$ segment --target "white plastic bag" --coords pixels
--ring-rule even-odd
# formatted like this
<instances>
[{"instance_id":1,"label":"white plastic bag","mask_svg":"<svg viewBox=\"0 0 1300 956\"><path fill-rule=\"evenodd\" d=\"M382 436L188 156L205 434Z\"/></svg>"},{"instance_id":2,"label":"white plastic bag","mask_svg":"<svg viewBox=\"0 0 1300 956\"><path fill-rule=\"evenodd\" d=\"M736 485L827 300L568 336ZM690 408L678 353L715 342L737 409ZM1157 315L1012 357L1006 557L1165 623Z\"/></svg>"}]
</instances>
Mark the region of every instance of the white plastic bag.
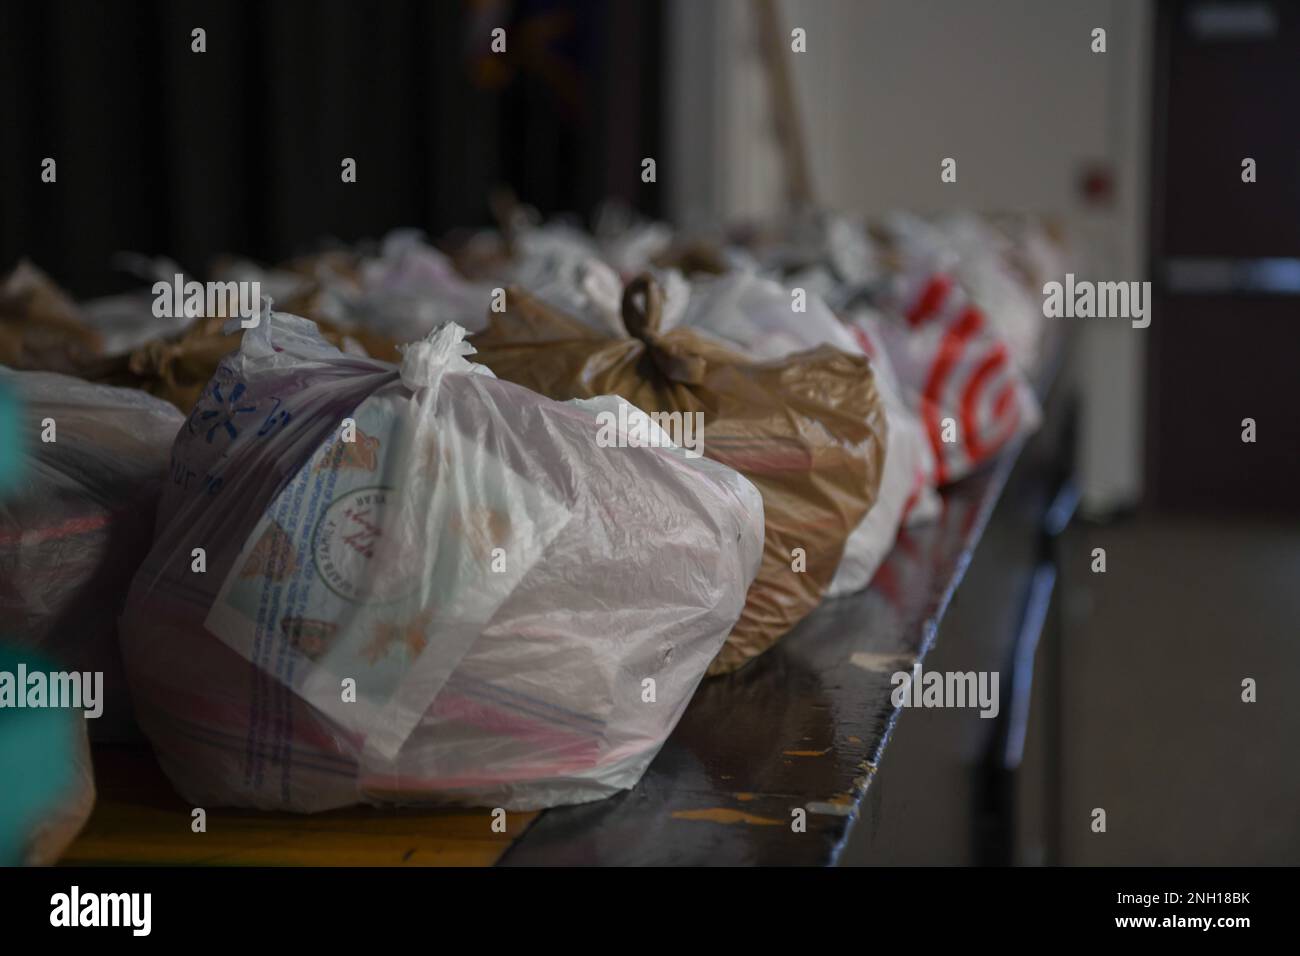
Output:
<instances>
[{"instance_id":1,"label":"white plastic bag","mask_svg":"<svg viewBox=\"0 0 1300 956\"><path fill-rule=\"evenodd\" d=\"M180 275L182 284L190 279L177 263L165 257L150 258L136 253L122 252L114 257L115 265L123 271L147 282L148 286L137 291L102 297L79 303L81 320L101 336L104 356L125 355L155 339L179 335L199 316L182 310L181 314L159 317L154 314L155 295L152 289L155 282L162 281L171 286Z\"/></svg>"},{"instance_id":2,"label":"white plastic bag","mask_svg":"<svg viewBox=\"0 0 1300 956\"><path fill-rule=\"evenodd\" d=\"M90 384L72 377L46 372L16 372L0 367L0 381L21 399L24 428L21 466L16 487L0 501L0 616L6 637L42 653L73 670L102 672L105 698L102 716L88 722L96 740L129 736L133 721L117 643L115 622L132 575L150 548L157 505L172 442L184 418L172 405L138 390Z\"/></svg>"},{"instance_id":3,"label":"white plastic bag","mask_svg":"<svg viewBox=\"0 0 1300 956\"><path fill-rule=\"evenodd\" d=\"M501 281L519 286L556 309L602 330L618 332L622 329L621 308L623 281L613 267L600 257L596 245L583 233L562 223L520 230L515 240L515 257L499 272Z\"/></svg>"},{"instance_id":4,"label":"white plastic bag","mask_svg":"<svg viewBox=\"0 0 1300 956\"><path fill-rule=\"evenodd\" d=\"M1012 349L952 274L913 267L896 276L885 298L885 318L877 327L908 402L923 424L935 461L934 483L941 486L966 476L1014 439L1035 430L1042 419L1039 404L1031 386L1012 356Z\"/></svg>"},{"instance_id":5,"label":"white plastic bag","mask_svg":"<svg viewBox=\"0 0 1300 956\"><path fill-rule=\"evenodd\" d=\"M863 352L870 360L889 427L885 466L878 501L851 537L840 567L828 590L831 597L858 591L872 579L892 548L900 527L917 525L936 519L942 505L933 484L934 460L919 419L908 407L880 335L877 318L864 309L855 313L852 329Z\"/></svg>"},{"instance_id":6,"label":"white plastic bag","mask_svg":"<svg viewBox=\"0 0 1300 956\"><path fill-rule=\"evenodd\" d=\"M439 325L452 321L472 331L484 329L494 287L488 283L471 281L459 275L449 258L428 244L417 230L396 230L385 237L378 256L361 259L358 268L359 278L354 282L326 272L318 275L323 294L322 315L345 328L361 327L401 342L422 338Z\"/></svg>"},{"instance_id":7,"label":"white plastic bag","mask_svg":"<svg viewBox=\"0 0 1300 956\"><path fill-rule=\"evenodd\" d=\"M1027 276L1016 275L1011 266L1013 248L1011 238L988 222L969 214L952 215L934 222L906 213L895 213L889 219L889 226L902 257L905 272L929 271L950 274L959 282L999 336L1006 342L1012 357L1020 369L1031 372L1039 366L1046 326L1038 284L1031 285Z\"/></svg>"},{"instance_id":8,"label":"white plastic bag","mask_svg":"<svg viewBox=\"0 0 1300 956\"><path fill-rule=\"evenodd\" d=\"M459 274L449 258L426 242L419 230L401 229L390 232L375 251L372 243L358 244L353 250L307 258L293 263L293 268L264 268L246 260L228 260L218 267L218 277L226 281L259 281L262 294L278 302L310 303L312 316L331 323L347 333L361 328L401 343L421 339L439 325L451 321L471 330L483 329L496 284L469 280Z\"/></svg>"},{"instance_id":9,"label":"white plastic bag","mask_svg":"<svg viewBox=\"0 0 1300 956\"><path fill-rule=\"evenodd\" d=\"M598 413L618 410L618 398L560 404L503 381L469 361L461 327L447 326L407 349L401 367L343 354L324 343L308 321L276 313L245 334L241 349L225 359L177 439L154 547L133 584L123 624L124 650L140 719L172 781L194 803L317 811L362 801L479 803L522 809L594 799L634 784L667 735L739 614L762 547L762 501L752 484L724 466L673 447L598 448ZM206 571L193 572L193 548L205 548Z\"/></svg>"}]
</instances>

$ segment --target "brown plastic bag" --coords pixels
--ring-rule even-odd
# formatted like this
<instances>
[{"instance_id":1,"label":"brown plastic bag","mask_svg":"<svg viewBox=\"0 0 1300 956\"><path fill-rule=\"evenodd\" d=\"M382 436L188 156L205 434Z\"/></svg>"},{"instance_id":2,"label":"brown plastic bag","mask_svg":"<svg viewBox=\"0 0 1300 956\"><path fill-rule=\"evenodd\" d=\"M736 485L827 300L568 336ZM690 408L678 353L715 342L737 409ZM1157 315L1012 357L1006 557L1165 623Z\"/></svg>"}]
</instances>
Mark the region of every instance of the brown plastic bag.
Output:
<instances>
[{"instance_id":1,"label":"brown plastic bag","mask_svg":"<svg viewBox=\"0 0 1300 956\"><path fill-rule=\"evenodd\" d=\"M77 304L38 268L24 259L0 284L0 364L23 370L60 372L103 384L139 388L166 400L188 414L224 356L239 347L240 334L222 332L228 318L217 315L197 319L180 334L156 338L123 355L104 356L101 335L87 323ZM364 330L344 331L316 314L318 288L309 283L280 310L315 318L325 339L345 351L360 349L369 356L395 362L401 360L394 341ZM289 264L305 274L326 262L333 268L346 271L348 259L333 254Z\"/></svg>"},{"instance_id":2,"label":"brown plastic bag","mask_svg":"<svg viewBox=\"0 0 1300 956\"><path fill-rule=\"evenodd\" d=\"M178 337L153 340L125 355L82 368L77 374L100 383L140 388L171 403L188 415L223 357L239 347L242 335L237 331L227 334L222 331L229 319L222 317L199 318ZM381 337L364 333L345 333L321 320L319 324L322 336L332 344L346 351L359 348L371 357L394 361L400 358L394 343Z\"/></svg>"},{"instance_id":3,"label":"brown plastic bag","mask_svg":"<svg viewBox=\"0 0 1300 956\"><path fill-rule=\"evenodd\" d=\"M19 369L74 373L77 367L99 355L102 350L101 336L83 323L75 303L38 268L25 259L0 284L0 364Z\"/></svg>"},{"instance_id":4,"label":"brown plastic bag","mask_svg":"<svg viewBox=\"0 0 1300 956\"><path fill-rule=\"evenodd\" d=\"M660 333L661 290L648 275L629 282L623 297L623 321L629 337L614 339L558 312L516 287L507 290L507 312L489 315L489 329L471 339L478 351L474 358L502 377L559 400L617 394L647 412L704 412L704 454L739 471L761 491L766 512L763 560L740 618L708 673L728 673L768 648L812 610L821 599L839 563L846 539L875 501L883 467L886 423L868 361L825 346L777 361L754 363L683 328ZM795 571L798 549L806 555L806 570Z\"/></svg>"}]
</instances>

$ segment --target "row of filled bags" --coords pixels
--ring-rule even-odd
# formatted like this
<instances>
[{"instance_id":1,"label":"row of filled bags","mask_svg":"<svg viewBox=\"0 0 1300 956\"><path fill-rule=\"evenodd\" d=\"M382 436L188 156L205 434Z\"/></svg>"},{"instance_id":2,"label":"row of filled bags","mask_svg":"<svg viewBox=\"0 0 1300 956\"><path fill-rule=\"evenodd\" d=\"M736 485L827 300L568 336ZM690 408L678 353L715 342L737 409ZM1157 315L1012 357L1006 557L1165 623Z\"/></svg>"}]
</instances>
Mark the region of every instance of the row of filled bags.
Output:
<instances>
[{"instance_id":1,"label":"row of filled bags","mask_svg":"<svg viewBox=\"0 0 1300 956\"><path fill-rule=\"evenodd\" d=\"M18 488L0 503L0 610L18 638L77 669L102 671L110 694L98 735L127 736L138 722L178 790L197 805L322 810L360 802L437 802L532 808L597 799L636 783L704 677L734 671L767 650L825 599L865 589L903 526L935 515L938 486L961 478L1035 427L1040 414L1030 380L1044 347L1033 289L1059 270L1060 247L1037 223L895 218L870 226L829 215L687 241L657 223L606 222L592 233L519 213L443 253L410 232L266 269L231 259L212 270L215 280L257 283L274 302L247 331L221 314L156 319L151 290L78 305L31 265L21 265L0 288L0 382L23 401L27 436ZM673 413L702 416L702 457L660 429ZM179 269L160 261L136 267L165 283Z\"/></svg>"}]
</instances>

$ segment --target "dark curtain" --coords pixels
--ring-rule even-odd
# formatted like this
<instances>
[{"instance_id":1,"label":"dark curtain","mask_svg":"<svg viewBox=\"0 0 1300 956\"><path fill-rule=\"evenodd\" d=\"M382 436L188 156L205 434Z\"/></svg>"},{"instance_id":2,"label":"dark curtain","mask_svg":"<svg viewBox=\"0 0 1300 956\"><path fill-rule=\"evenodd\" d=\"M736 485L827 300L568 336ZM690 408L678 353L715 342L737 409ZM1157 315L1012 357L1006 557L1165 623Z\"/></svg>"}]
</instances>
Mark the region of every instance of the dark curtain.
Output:
<instances>
[{"instance_id":1,"label":"dark curtain","mask_svg":"<svg viewBox=\"0 0 1300 956\"><path fill-rule=\"evenodd\" d=\"M662 11L654 2L439 2L404 0L277 2L6 0L0 9L0 268L27 256L80 297L115 291L138 283L114 272L110 259L118 250L170 255L200 277L215 255L231 251L269 262L316 247L322 239L352 240L380 236L394 226L417 226L436 236L450 228L490 224L489 193L502 184L547 214L568 210L585 216L604 197L621 198L650 216L660 212L658 189L640 182L640 157L658 155ZM490 54L491 29L507 28L506 55ZM344 184L339 174L345 156L357 160L357 183ZM40 182L43 158L56 159L57 183ZM206 30L206 53L191 52L191 30Z\"/></svg>"}]
</instances>

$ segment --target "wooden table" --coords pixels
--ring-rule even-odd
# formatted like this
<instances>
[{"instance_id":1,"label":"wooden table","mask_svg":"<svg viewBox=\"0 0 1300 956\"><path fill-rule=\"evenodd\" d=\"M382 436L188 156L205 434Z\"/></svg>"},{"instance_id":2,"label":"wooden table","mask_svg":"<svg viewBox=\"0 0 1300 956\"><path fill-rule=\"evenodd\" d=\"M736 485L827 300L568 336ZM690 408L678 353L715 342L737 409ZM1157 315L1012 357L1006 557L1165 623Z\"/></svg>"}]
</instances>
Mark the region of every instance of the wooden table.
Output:
<instances>
[{"instance_id":1,"label":"wooden table","mask_svg":"<svg viewBox=\"0 0 1300 956\"><path fill-rule=\"evenodd\" d=\"M101 746L93 751L98 797L90 819L60 862L66 865L139 865L439 866L484 866L496 863L507 848L537 817L536 813L509 813L505 833L493 832L490 810L416 811L360 807L311 815L220 809L207 811L206 832L195 834L191 828L191 807L175 793L147 747Z\"/></svg>"}]
</instances>

